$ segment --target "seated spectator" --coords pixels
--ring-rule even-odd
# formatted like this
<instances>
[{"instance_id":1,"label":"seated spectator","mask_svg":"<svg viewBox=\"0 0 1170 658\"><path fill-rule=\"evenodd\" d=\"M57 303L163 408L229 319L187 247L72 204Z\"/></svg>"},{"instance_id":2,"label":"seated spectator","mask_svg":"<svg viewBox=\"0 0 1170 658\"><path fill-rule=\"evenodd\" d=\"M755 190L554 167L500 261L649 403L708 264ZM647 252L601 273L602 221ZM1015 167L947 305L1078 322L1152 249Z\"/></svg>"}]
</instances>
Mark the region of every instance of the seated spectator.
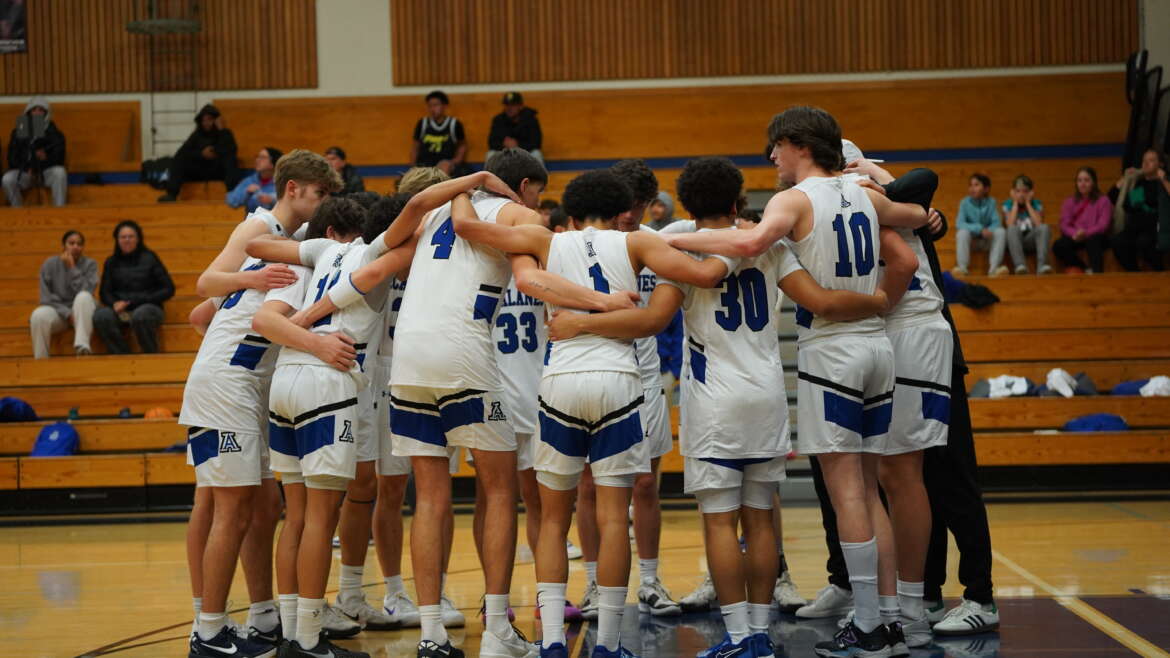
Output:
<instances>
[{"instance_id":1,"label":"seated spectator","mask_svg":"<svg viewBox=\"0 0 1170 658\"><path fill-rule=\"evenodd\" d=\"M195 117L196 129L180 147L174 156L169 172L165 194L158 198L158 202L173 202L177 200L182 184L189 181L224 181L228 189L234 189L240 178L237 160L237 146L232 132L225 127L219 110L213 104L205 104Z\"/></svg>"},{"instance_id":2,"label":"seated spectator","mask_svg":"<svg viewBox=\"0 0 1170 658\"><path fill-rule=\"evenodd\" d=\"M969 181L969 195L961 201L956 222L956 274L965 275L969 273L970 250L973 243L976 248L989 251L989 275L996 276L1006 273L1008 269L1002 265L1006 238L1006 232L1002 226L995 199L990 196L991 181L987 175L977 173L972 175Z\"/></svg>"},{"instance_id":3,"label":"seated spectator","mask_svg":"<svg viewBox=\"0 0 1170 658\"><path fill-rule=\"evenodd\" d=\"M1123 269L1131 272L1140 270L1139 257L1154 271L1164 270L1164 256L1158 249L1158 229L1160 204L1170 204L1170 182L1167 178L1165 161L1159 152L1153 149L1149 149L1143 153L1141 169L1129 168L1110 190L1109 196L1115 207L1115 223L1119 218L1122 228L1113 238L1114 252Z\"/></svg>"},{"instance_id":4,"label":"seated spectator","mask_svg":"<svg viewBox=\"0 0 1170 658\"><path fill-rule=\"evenodd\" d=\"M396 184L396 193L411 196L433 185L450 179L449 175L436 167L413 167L406 172Z\"/></svg>"},{"instance_id":5,"label":"seated spectator","mask_svg":"<svg viewBox=\"0 0 1170 658\"><path fill-rule=\"evenodd\" d=\"M488 151L485 158L485 163L502 150L509 148L520 148L528 152L543 163L541 126L536 116L537 110L526 107L522 95L518 92L507 92L502 99L503 111L495 116L492 121L488 141Z\"/></svg>"},{"instance_id":6,"label":"seated spectator","mask_svg":"<svg viewBox=\"0 0 1170 658\"><path fill-rule=\"evenodd\" d=\"M1008 249L1013 261L1015 274L1025 274L1029 272L1024 255L1025 251L1032 251L1036 253L1038 274L1049 274L1053 269L1046 263L1051 237L1050 227L1044 223L1043 206L1040 201L1034 198L1034 185L1030 177L1021 174L1014 180L1009 199L1005 200L1002 207L1007 228L1006 233Z\"/></svg>"},{"instance_id":7,"label":"seated spectator","mask_svg":"<svg viewBox=\"0 0 1170 658\"><path fill-rule=\"evenodd\" d=\"M338 146L331 146L324 153L325 158L341 177L343 181L343 189L337 194L344 195L365 191L364 181L355 167L347 162L345 150Z\"/></svg>"},{"instance_id":8,"label":"seated spectator","mask_svg":"<svg viewBox=\"0 0 1170 658\"><path fill-rule=\"evenodd\" d=\"M428 116L421 118L414 127L410 160L414 166L436 167L451 176L463 175L467 148L463 125L459 120L446 114L450 99L444 92L436 90L429 93L426 97Z\"/></svg>"},{"instance_id":9,"label":"seated spectator","mask_svg":"<svg viewBox=\"0 0 1170 658\"><path fill-rule=\"evenodd\" d=\"M674 214L675 205L672 199L668 193L660 191L657 196L648 206L648 211L650 219L647 223L649 227L655 230L660 230L664 227L675 221Z\"/></svg>"},{"instance_id":10,"label":"seated spectator","mask_svg":"<svg viewBox=\"0 0 1170 658\"><path fill-rule=\"evenodd\" d=\"M274 177L275 165L282 155L281 151L273 147L264 147L258 153L254 162L255 172L241 180L226 196L227 204L233 208L244 207L247 213L252 213L259 208L270 209L275 205L276 195Z\"/></svg>"},{"instance_id":11,"label":"seated spectator","mask_svg":"<svg viewBox=\"0 0 1170 658\"><path fill-rule=\"evenodd\" d=\"M9 144L8 167L2 178L2 184L10 206L19 208L22 204L22 192L34 186L50 188L54 206L64 206L67 198L67 173L65 168L66 144L65 138L52 120L50 103L42 96L37 96L30 100L11 133Z\"/></svg>"},{"instance_id":12,"label":"seated spectator","mask_svg":"<svg viewBox=\"0 0 1170 658\"><path fill-rule=\"evenodd\" d=\"M40 304L30 316L30 328L34 357L38 359L48 358L51 336L64 330L71 325L75 328L74 347L76 355L87 355L91 353L90 341L93 316L96 305L93 293L98 282L97 265L94 260L83 255L85 240L83 235L75 230L68 230L62 238L63 253L48 258L43 264L40 271Z\"/></svg>"},{"instance_id":13,"label":"seated spectator","mask_svg":"<svg viewBox=\"0 0 1170 658\"><path fill-rule=\"evenodd\" d=\"M145 246L141 227L131 219L119 223L114 231L115 245L113 254L105 261L100 286L100 298L104 305L94 312L93 324L111 354L122 354L130 352L121 330L128 324L132 328L144 353L155 353L159 352L158 331L164 319L162 304L174 295L175 289L169 273L156 254Z\"/></svg>"},{"instance_id":14,"label":"seated spectator","mask_svg":"<svg viewBox=\"0 0 1170 658\"><path fill-rule=\"evenodd\" d=\"M1113 209L1109 198L1100 192L1096 172L1091 166L1079 168L1076 175L1074 195L1064 200L1061 210L1060 228L1062 235L1053 245L1053 252L1064 264L1066 273L1104 272L1103 258L1108 239ZM1088 268L1077 252L1082 249L1086 250L1089 260Z\"/></svg>"},{"instance_id":15,"label":"seated spectator","mask_svg":"<svg viewBox=\"0 0 1170 658\"><path fill-rule=\"evenodd\" d=\"M560 207L560 205L558 201L551 199L545 199L540 201L537 210L543 216L547 222L553 211Z\"/></svg>"}]
</instances>

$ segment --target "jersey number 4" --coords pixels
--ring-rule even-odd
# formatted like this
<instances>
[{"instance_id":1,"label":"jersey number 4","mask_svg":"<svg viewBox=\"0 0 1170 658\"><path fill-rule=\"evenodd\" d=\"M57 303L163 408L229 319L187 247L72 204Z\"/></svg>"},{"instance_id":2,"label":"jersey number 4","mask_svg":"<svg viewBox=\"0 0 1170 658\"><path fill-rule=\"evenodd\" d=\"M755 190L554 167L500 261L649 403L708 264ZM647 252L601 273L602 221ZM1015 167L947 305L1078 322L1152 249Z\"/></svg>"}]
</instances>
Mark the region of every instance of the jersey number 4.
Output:
<instances>
[{"instance_id":1,"label":"jersey number 4","mask_svg":"<svg viewBox=\"0 0 1170 658\"><path fill-rule=\"evenodd\" d=\"M831 223L837 238L838 256L835 271L836 277L853 277L854 269L850 259L851 250L856 260L856 275L865 277L873 270L875 263L873 238L869 219L863 212L856 212L849 216L847 232L845 219L839 213ZM852 249L849 248L852 241Z\"/></svg>"},{"instance_id":2,"label":"jersey number 4","mask_svg":"<svg viewBox=\"0 0 1170 658\"><path fill-rule=\"evenodd\" d=\"M436 247L433 258L438 259L449 259L454 244L457 236L453 228L453 222L451 218L447 218L440 226L436 232L432 237L430 244Z\"/></svg>"},{"instance_id":3,"label":"jersey number 4","mask_svg":"<svg viewBox=\"0 0 1170 658\"><path fill-rule=\"evenodd\" d=\"M496 326L503 330L503 338L497 342L497 347L501 354L513 354L520 348L529 353L534 353L538 347L537 326L537 319L534 312L524 312L517 315L510 313L500 313L496 319ZM524 337L520 338L518 329L524 329Z\"/></svg>"},{"instance_id":4,"label":"jersey number 4","mask_svg":"<svg viewBox=\"0 0 1170 658\"><path fill-rule=\"evenodd\" d=\"M747 268L736 274L730 274L724 280L724 290L720 297L723 308L715 310L715 322L728 332L737 330L744 323L754 332L760 331L768 324L769 312L766 285L763 273L755 268Z\"/></svg>"}]
</instances>

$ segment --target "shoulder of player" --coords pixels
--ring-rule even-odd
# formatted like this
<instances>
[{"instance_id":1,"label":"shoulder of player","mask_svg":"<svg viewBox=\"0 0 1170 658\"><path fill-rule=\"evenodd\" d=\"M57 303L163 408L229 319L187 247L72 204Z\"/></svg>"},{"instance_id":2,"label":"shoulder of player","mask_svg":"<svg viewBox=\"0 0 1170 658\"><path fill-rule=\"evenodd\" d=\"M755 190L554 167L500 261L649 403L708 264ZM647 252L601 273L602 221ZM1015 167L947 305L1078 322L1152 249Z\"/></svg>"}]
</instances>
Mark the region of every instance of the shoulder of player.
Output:
<instances>
[{"instance_id":1,"label":"shoulder of player","mask_svg":"<svg viewBox=\"0 0 1170 658\"><path fill-rule=\"evenodd\" d=\"M496 223L501 225L510 226L517 226L530 224L541 225L544 223L539 213L521 204L513 202L509 202L501 207L496 216Z\"/></svg>"}]
</instances>

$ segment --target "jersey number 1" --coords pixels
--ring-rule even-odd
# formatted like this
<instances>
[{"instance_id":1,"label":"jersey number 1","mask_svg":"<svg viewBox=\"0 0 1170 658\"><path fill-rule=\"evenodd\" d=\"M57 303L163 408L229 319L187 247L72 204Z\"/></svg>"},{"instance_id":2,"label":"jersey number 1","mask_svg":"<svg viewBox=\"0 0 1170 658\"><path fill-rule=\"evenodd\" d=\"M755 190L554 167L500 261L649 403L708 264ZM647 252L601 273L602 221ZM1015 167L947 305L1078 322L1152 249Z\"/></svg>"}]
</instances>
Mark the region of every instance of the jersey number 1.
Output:
<instances>
[{"instance_id":1,"label":"jersey number 1","mask_svg":"<svg viewBox=\"0 0 1170 658\"><path fill-rule=\"evenodd\" d=\"M337 270L330 279L327 274L320 279L317 284L317 291L314 302L319 301L327 291L336 285L341 274L341 270ZM331 323L331 314L322 317L313 323L313 327L325 326Z\"/></svg>"},{"instance_id":2,"label":"jersey number 1","mask_svg":"<svg viewBox=\"0 0 1170 658\"><path fill-rule=\"evenodd\" d=\"M852 238L852 251L856 261L856 275L861 276L866 276L873 270L875 262L873 238L869 219L863 212L856 212L849 216L848 225L848 232ZM850 258L850 241L846 229L846 223L842 215L838 214L831 224L837 237L838 255L838 261L835 267L835 273L837 277L852 277L854 270Z\"/></svg>"}]
</instances>

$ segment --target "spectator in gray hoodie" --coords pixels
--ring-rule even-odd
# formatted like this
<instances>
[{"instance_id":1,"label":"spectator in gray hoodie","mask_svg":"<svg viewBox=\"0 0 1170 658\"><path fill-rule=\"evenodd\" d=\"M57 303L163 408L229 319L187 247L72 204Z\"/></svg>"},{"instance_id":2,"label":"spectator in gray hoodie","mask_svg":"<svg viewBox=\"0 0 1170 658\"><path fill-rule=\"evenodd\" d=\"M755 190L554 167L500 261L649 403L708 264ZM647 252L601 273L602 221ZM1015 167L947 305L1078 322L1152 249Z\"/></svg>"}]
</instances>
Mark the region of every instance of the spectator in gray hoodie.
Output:
<instances>
[{"instance_id":1,"label":"spectator in gray hoodie","mask_svg":"<svg viewBox=\"0 0 1170 658\"><path fill-rule=\"evenodd\" d=\"M672 199L668 193L660 191L648 207L648 211L650 216L650 221L646 223L655 230L660 230L675 221L674 214L675 205Z\"/></svg>"},{"instance_id":2,"label":"spectator in gray hoodie","mask_svg":"<svg viewBox=\"0 0 1170 658\"><path fill-rule=\"evenodd\" d=\"M10 206L17 207L22 206L22 193L35 185L50 189L54 206L65 206L67 195L67 173L65 167L66 148L65 137L52 120L51 106L43 95L31 99L18 119L10 137L7 168L2 178L2 184Z\"/></svg>"},{"instance_id":3,"label":"spectator in gray hoodie","mask_svg":"<svg viewBox=\"0 0 1170 658\"><path fill-rule=\"evenodd\" d=\"M74 347L78 355L91 354L90 339L93 327L92 320L96 305L93 293L98 281L97 265L94 260L83 255L85 240L83 235L75 230L68 230L62 238L63 252L49 258L43 263L40 273L40 304L30 316L30 331L35 359L48 358L51 336L73 326L75 330Z\"/></svg>"}]
</instances>

